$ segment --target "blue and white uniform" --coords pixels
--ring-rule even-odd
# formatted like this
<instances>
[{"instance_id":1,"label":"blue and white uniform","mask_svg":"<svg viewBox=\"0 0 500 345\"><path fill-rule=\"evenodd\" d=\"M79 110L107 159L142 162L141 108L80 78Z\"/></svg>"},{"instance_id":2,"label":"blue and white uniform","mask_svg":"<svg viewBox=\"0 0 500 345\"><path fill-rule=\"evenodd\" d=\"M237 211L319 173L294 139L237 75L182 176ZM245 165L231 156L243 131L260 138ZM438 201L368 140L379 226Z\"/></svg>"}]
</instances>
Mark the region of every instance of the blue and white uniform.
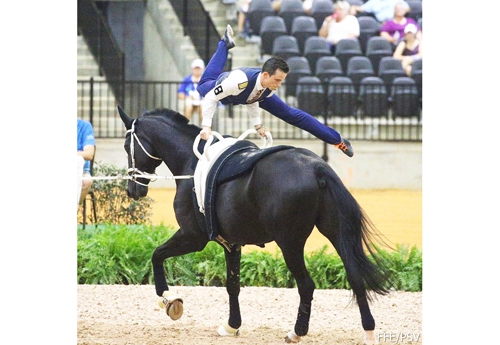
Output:
<instances>
[{"instance_id":1,"label":"blue and white uniform","mask_svg":"<svg viewBox=\"0 0 500 345\"><path fill-rule=\"evenodd\" d=\"M200 80L197 90L205 100L202 112L202 126L212 127L212 120L219 101L223 104L245 104L253 125L263 124L260 117L259 107L290 124L302 129L330 144L336 145L342 142L342 137L336 130L323 124L311 115L299 109L289 106L278 97L275 92L263 87L260 82L261 69L245 67L222 73L227 59L228 50L225 43L221 40L216 51L207 66Z\"/></svg>"}]
</instances>

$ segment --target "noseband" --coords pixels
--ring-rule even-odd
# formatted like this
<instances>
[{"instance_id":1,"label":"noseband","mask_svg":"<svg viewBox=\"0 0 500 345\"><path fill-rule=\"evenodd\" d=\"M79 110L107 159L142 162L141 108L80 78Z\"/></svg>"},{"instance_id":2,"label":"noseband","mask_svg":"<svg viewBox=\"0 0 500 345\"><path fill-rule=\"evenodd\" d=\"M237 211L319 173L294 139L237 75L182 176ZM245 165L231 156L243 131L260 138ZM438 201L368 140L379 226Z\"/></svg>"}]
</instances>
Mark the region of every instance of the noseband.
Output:
<instances>
[{"instance_id":1,"label":"noseband","mask_svg":"<svg viewBox=\"0 0 500 345\"><path fill-rule=\"evenodd\" d=\"M141 171L135 167L135 160L134 156L135 151L134 138L145 153L151 158L157 160L162 161L162 159L154 156L147 152L143 145L139 139L135 132L135 124L137 120L136 118L132 124L131 129L126 132L131 134L130 152L132 167L127 170L127 174L132 177L132 181L140 185L147 187L149 185L137 181L137 174L141 175L152 176L156 176L156 174L152 174Z\"/></svg>"}]
</instances>

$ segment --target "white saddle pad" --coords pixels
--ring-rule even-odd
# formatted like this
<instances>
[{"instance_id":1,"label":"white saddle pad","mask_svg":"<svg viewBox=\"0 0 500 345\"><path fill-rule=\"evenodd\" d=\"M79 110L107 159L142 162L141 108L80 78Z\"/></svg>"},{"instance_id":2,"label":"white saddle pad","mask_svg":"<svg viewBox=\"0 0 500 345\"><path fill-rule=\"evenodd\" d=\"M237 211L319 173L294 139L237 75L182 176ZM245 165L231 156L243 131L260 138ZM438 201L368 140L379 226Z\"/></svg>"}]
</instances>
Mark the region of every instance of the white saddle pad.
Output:
<instances>
[{"instance_id":1,"label":"white saddle pad","mask_svg":"<svg viewBox=\"0 0 500 345\"><path fill-rule=\"evenodd\" d=\"M212 131L212 133L219 141L214 144L211 144L215 137L210 138L205 145L204 154L200 154L197 149L201 137L198 135L193 144L193 150L195 154L199 159L194 174L194 180L195 192L200 212L205 214L204 203L207 176L214 163L220 155L232 145L236 143L239 140L245 139L248 134L257 133L255 129L248 129L237 138L225 138L217 132ZM272 146L273 140L270 132L266 132L266 138L263 138L263 146L268 147Z\"/></svg>"},{"instance_id":2,"label":"white saddle pad","mask_svg":"<svg viewBox=\"0 0 500 345\"><path fill-rule=\"evenodd\" d=\"M214 163L220 155L239 139L233 138L225 138L225 139L214 144L209 147L201 157L198 162L194 174L194 179L195 191L197 200L199 207L200 212L204 214L204 203L206 183L206 179L210 170Z\"/></svg>"}]
</instances>

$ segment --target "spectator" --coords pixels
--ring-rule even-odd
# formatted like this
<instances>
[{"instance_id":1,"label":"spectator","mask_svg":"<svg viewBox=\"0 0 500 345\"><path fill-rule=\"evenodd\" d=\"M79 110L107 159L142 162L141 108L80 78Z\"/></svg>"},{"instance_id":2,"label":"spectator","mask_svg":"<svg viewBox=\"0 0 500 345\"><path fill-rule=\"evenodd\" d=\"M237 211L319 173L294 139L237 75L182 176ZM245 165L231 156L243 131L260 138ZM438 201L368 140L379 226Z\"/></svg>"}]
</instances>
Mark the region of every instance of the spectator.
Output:
<instances>
[{"instance_id":1,"label":"spectator","mask_svg":"<svg viewBox=\"0 0 500 345\"><path fill-rule=\"evenodd\" d=\"M312 4L314 0L303 0L303 8L308 16L309 15L310 15L312 7Z\"/></svg>"},{"instance_id":2,"label":"spectator","mask_svg":"<svg viewBox=\"0 0 500 345\"><path fill-rule=\"evenodd\" d=\"M243 39L249 36L249 24L248 20L247 15L249 8L249 6L252 0L241 0L237 18L238 22L238 32L237 36ZM282 0L270 0L273 10L278 14L281 4Z\"/></svg>"},{"instance_id":3,"label":"spectator","mask_svg":"<svg viewBox=\"0 0 500 345\"><path fill-rule=\"evenodd\" d=\"M241 38L245 38L248 36L249 32L249 25L248 21L247 16L248 11L251 0L241 0L241 4L239 8L238 15L238 36Z\"/></svg>"},{"instance_id":4,"label":"spectator","mask_svg":"<svg viewBox=\"0 0 500 345\"><path fill-rule=\"evenodd\" d=\"M360 6L351 6L350 13L351 15L355 15L359 12L364 12L368 13L373 14L378 22L382 23L393 18L395 5L402 0L369 0ZM409 10L409 5L405 2L407 6L407 13Z\"/></svg>"},{"instance_id":5,"label":"spectator","mask_svg":"<svg viewBox=\"0 0 500 345\"><path fill-rule=\"evenodd\" d=\"M93 129L91 123L85 120L77 119L77 172L78 176L77 201L79 206L83 202L90 189L92 184L92 180L82 180L81 177L91 177L90 165L90 161L94 159L95 149L95 141Z\"/></svg>"},{"instance_id":6,"label":"spectator","mask_svg":"<svg viewBox=\"0 0 500 345\"><path fill-rule=\"evenodd\" d=\"M413 24L418 28L417 36L419 39L421 34L421 30L417 23L414 19L405 17L408 10L408 5L405 1L400 1L395 5L394 14L394 18L386 21L382 26L380 32L380 36L388 40L393 46L394 49L400 41L404 38L404 30L407 24Z\"/></svg>"},{"instance_id":7,"label":"spectator","mask_svg":"<svg viewBox=\"0 0 500 345\"><path fill-rule=\"evenodd\" d=\"M350 4L346 1L340 0L334 4L334 13L330 16L326 17L318 33L319 36L324 37L331 45L332 54L335 54L335 47L339 40L349 38L358 38L360 34L360 28L359 23L356 17L352 15L349 15Z\"/></svg>"},{"instance_id":8,"label":"spectator","mask_svg":"<svg viewBox=\"0 0 500 345\"><path fill-rule=\"evenodd\" d=\"M398 44L394 52L393 57L399 60L401 60L403 68L408 76L411 76L411 70L413 61L417 60L422 58L422 47L421 40L416 37L418 31L416 25L412 24L408 24L404 30L405 35L403 40Z\"/></svg>"},{"instance_id":9,"label":"spectator","mask_svg":"<svg viewBox=\"0 0 500 345\"><path fill-rule=\"evenodd\" d=\"M199 59L194 59L191 64L192 74L191 74L185 78L179 87L178 92L178 99L184 100L184 116L191 120L192 114L197 111L201 124L202 100L197 90L197 87L200 79L205 67L203 60Z\"/></svg>"}]
</instances>

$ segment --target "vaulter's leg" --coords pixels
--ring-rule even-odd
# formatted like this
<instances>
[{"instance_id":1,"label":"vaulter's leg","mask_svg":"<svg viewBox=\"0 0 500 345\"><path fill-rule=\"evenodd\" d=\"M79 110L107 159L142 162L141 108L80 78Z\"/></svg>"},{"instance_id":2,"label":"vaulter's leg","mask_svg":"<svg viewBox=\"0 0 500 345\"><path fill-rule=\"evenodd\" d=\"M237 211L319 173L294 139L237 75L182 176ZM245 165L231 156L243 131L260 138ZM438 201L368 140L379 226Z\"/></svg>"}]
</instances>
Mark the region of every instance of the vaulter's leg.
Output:
<instances>
[{"instance_id":1,"label":"vaulter's leg","mask_svg":"<svg viewBox=\"0 0 500 345\"><path fill-rule=\"evenodd\" d=\"M224 249L226 261L227 277L226 289L229 296L229 318L227 324L223 324L218 330L219 334L225 336L232 335L234 336L239 334L238 330L242 323L239 303L240 283L241 246L232 248L230 253L225 247Z\"/></svg>"},{"instance_id":2,"label":"vaulter's leg","mask_svg":"<svg viewBox=\"0 0 500 345\"><path fill-rule=\"evenodd\" d=\"M215 87L216 80L223 71L227 58L228 54L228 50L234 47L235 45L233 37L233 31L230 25L228 24L224 35L221 39L218 44L217 50L211 58L206 67L201 77L197 87L197 90L202 97L203 97L211 90Z\"/></svg>"}]
</instances>

